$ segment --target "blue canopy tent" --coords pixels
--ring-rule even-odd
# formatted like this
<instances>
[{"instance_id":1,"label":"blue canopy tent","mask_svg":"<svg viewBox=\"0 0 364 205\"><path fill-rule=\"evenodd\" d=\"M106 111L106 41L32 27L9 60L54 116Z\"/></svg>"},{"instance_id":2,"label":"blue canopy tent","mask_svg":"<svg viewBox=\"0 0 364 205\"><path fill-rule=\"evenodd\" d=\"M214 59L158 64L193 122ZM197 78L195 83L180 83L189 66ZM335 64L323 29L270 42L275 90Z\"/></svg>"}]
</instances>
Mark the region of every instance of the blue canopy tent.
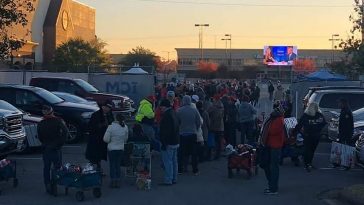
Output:
<instances>
[{"instance_id":1,"label":"blue canopy tent","mask_svg":"<svg viewBox=\"0 0 364 205\"><path fill-rule=\"evenodd\" d=\"M301 78L303 79L300 80L317 81L342 81L347 80L347 77L339 74L334 73L327 69L322 69L320 70L315 72L307 75Z\"/></svg>"}]
</instances>

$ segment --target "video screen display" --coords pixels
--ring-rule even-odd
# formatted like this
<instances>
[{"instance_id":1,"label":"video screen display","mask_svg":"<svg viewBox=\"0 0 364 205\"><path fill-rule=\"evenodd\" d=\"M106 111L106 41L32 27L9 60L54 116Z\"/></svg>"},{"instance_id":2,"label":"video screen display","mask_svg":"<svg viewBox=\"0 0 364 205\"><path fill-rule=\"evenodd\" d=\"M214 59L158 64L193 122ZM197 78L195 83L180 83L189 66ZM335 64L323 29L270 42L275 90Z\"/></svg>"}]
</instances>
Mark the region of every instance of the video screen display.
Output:
<instances>
[{"instance_id":1,"label":"video screen display","mask_svg":"<svg viewBox=\"0 0 364 205\"><path fill-rule=\"evenodd\" d=\"M264 49L264 54L263 52L264 58L263 63L267 65L278 66L291 66L297 58L298 57L297 52L297 46L265 46Z\"/></svg>"}]
</instances>

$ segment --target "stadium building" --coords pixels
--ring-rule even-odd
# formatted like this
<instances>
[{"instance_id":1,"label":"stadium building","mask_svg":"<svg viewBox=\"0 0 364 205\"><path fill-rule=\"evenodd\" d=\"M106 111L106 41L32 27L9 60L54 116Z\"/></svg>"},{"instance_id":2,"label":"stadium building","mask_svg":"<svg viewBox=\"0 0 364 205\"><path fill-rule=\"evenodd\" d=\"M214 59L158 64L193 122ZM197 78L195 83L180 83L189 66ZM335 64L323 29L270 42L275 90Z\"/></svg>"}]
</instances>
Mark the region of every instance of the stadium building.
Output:
<instances>
[{"instance_id":1,"label":"stadium building","mask_svg":"<svg viewBox=\"0 0 364 205\"><path fill-rule=\"evenodd\" d=\"M17 25L9 30L11 36L17 39L24 39L26 42L24 46L17 51L12 51L11 63L19 67L24 66L29 69L38 68L50 64L53 58L56 48L61 44L72 38L80 38L89 41L95 38L95 9L74 0L36 0L34 3L35 10L28 17L28 24L24 27Z\"/></svg>"}]
</instances>

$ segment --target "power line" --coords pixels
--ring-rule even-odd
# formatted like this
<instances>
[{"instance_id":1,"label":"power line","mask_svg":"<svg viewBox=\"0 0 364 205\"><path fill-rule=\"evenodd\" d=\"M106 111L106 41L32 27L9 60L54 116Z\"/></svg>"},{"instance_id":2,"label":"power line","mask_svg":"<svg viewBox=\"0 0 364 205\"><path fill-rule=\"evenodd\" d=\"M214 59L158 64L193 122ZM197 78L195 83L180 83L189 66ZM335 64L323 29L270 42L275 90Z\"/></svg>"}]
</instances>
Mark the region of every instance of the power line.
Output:
<instances>
[{"instance_id":1,"label":"power line","mask_svg":"<svg viewBox=\"0 0 364 205\"><path fill-rule=\"evenodd\" d=\"M184 1L164 0L134 0L137 1L148 2L159 3L180 4L185 4L202 5L223 6L233 6L254 7L278 7L299 8L304 8L302 7L309 8L351 8L354 6L352 5L336 5L324 4L326 5L320 4L313 5L305 4L298 5L286 4L259 4L239 3L228 3L208 2Z\"/></svg>"}]
</instances>

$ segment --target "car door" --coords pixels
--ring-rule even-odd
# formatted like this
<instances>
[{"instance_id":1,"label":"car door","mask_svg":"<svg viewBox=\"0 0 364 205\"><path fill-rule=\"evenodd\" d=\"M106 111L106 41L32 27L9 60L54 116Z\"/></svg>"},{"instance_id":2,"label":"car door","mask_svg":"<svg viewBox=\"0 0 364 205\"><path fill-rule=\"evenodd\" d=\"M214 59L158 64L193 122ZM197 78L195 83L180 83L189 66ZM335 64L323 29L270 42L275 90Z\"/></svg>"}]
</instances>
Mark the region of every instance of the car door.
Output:
<instances>
[{"instance_id":1,"label":"car door","mask_svg":"<svg viewBox=\"0 0 364 205\"><path fill-rule=\"evenodd\" d=\"M46 104L45 103L45 101L33 92L32 92L28 90L20 90L20 89L14 91L15 99L15 106L25 111L35 115L42 115L42 105Z\"/></svg>"}]
</instances>

